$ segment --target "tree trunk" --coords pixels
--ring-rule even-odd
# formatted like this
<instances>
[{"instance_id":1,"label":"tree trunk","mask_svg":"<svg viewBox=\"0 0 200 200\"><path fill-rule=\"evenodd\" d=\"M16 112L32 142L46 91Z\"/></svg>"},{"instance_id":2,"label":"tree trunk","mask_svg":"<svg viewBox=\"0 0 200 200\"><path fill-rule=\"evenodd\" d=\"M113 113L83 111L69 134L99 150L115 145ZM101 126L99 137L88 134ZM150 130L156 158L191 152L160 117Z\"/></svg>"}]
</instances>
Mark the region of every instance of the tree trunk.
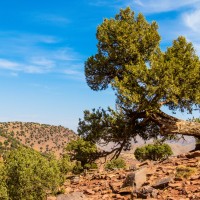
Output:
<instances>
[{"instance_id":1,"label":"tree trunk","mask_svg":"<svg viewBox=\"0 0 200 200\"><path fill-rule=\"evenodd\" d=\"M196 122L192 122L178 119L162 112L158 112L160 113L153 114L151 117L152 120L157 123L160 127L161 132L164 134L178 134L191 136L200 137L200 123Z\"/></svg>"}]
</instances>

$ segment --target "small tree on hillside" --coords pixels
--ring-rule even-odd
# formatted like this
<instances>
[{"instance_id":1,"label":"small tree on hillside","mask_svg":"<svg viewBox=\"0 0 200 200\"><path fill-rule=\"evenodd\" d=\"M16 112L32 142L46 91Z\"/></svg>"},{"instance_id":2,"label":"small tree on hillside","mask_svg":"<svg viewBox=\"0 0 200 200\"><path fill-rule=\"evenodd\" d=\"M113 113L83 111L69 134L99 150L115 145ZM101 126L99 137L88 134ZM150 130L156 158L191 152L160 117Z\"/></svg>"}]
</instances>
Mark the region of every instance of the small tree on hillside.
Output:
<instances>
[{"instance_id":1,"label":"small tree on hillside","mask_svg":"<svg viewBox=\"0 0 200 200\"><path fill-rule=\"evenodd\" d=\"M97 148L95 144L89 141L85 141L84 139L80 138L79 139L72 141L68 143L65 149L67 154L70 156L71 160L75 160L81 162L81 165L82 167L89 166L88 164L92 164L97 157Z\"/></svg>"}]
</instances>

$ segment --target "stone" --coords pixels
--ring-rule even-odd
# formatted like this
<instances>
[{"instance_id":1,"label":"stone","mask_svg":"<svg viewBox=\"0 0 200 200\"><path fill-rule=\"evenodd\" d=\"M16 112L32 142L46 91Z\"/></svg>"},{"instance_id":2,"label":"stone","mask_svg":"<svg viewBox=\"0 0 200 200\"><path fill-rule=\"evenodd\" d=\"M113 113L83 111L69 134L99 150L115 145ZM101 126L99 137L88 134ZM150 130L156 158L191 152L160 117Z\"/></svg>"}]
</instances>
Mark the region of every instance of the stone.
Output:
<instances>
[{"instance_id":1,"label":"stone","mask_svg":"<svg viewBox=\"0 0 200 200\"><path fill-rule=\"evenodd\" d=\"M89 195L92 195L96 193L92 190L90 189L85 189L84 192Z\"/></svg>"},{"instance_id":2,"label":"stone","mask_svg":"<svg viewBox=\"0 0 200 200\"><path fill-rule=\"evenodd\" d=\"M192 176L191 175L190 180L200 180L200 175L194 175L196 176Z\"/></svg>"},{"instance_id":3,"label":"stone","mask_svg":"<svg viewBox=\"0 0 200 200\"><path fill-rule=\"evenodd\" d=\"M71 183L74 184L79 184L80 180L80 177L78 176L75 176L71 177Z\"/></svg>"},{"instance_id":4,"label":"stone","mask_svg":"<svg viewBox=\"0 0 200 200\"><path fill-rule=\"evenodd\" d=\"M135 174L135 178L134 182L136 189L140 188L147 180L146 176L148 172L148 168L144 167L146 168L142 168L136 171Z\"/></svg>"},{"instance_id":5,"label":"stone","mask_svg":"<svg viewBox=\"0 0 200 200\"><path fill-rule=\"evenodd\" d=\"M109 183L109 185L113 193L118 193L120 189L121 183L122 182L113 182Z\"/></svg>"},{"instance_id":6,"label":"stone","mask_svg":"<svg viewBox=\"0 0 200 200\"><path fill-rule=\"evenodd\" d=\"M144 186L142 187L137 191L136 192L138 198L146 198L144 199L148 198L149 199L151 197L156 198L158 193L158 191L152 187L150 186Z\"/></svg>"},{"instance_id":7,"label":"stone","mask_svg":"<svg viewBox=\"0 0 200 200\"><path fill-rule=\"evenodd\" d=\"M168 186L172 188L182 188L182 186L183 186L181 182L176 182L178 183L169 183Z\"/></svg>"},{"instance_id":8,"label":"stone","mask_svg":"<svg viewBox=\"0 0 200 200\"><path fill-rule=\"evenodd\" d=\"M119 192L120 194L125 193L133 193L134 189L132 186L126 186L128 187L124 187L119 190Z\"/></svg>"},{"instance_id":9,"label":"stone","mask_svg":"<svg viewBox=\"0 0 200 200\"><path fill-rule=\"evenodd\" d=\"M70 194L61 194L57 196L57 200L87 200L86 196L81 192L74 192Z\"/></svg>"},{"instance_id":10,"label":"stone","mask_svg":"<svg viewBox=\"0 0 200 200\"><path fill-rule=\"evenodd\" d=\"M138 170L133 173L128 174L121 188L132 187L132 190L140 188L146 181L147 180L146 175L148 171L148 169L146 168L142 168Z\"/></svg>"},{"instance_id":11,"label":"stone","mask_svg":"<svg viewBox=\"0 0 200 200\"><path fill-rule=\"evenodd\" d=\"M147 160L145 161L138 165L140 166L138 167L147 166L151 165L151 161L149 160Z\"/></svg>"},{"instance_id":12,"label":"stone","mask_svg":"<svg viewBox=\"0 0 200 200\"><path fill-rule=\"evenodd\" d=\"M187 158L193 158L200 157L200 150L192 152L191 153L187 154L186 155Z\"/></svg>"},{"instance_id":13,"label":"stone","mask_svg":"<svg viewBox=\"0 0 200 200\"><path fill-rule=\"evenodd\" d=\"M168 177L160 179L157 179L153 185L151 186L157 189L162 189L168 186L169 183L174 180L174 176L168 176Z\"/></svg>"}]
</instances>

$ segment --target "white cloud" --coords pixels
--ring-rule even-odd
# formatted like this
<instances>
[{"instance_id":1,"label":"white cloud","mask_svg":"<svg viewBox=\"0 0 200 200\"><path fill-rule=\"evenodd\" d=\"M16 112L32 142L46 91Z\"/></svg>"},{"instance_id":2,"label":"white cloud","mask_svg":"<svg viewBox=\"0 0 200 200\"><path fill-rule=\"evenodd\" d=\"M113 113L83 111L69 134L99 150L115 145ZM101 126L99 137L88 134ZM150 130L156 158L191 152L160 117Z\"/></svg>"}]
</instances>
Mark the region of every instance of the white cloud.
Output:
<instances>
[{"instance_id":1,"label":"white cloud","mask_svg":"<svg viewBox=\"0 0 200 200\"><path fill-rule=\"evenodd\" d=\"M155 13L165 12L177 10L181 8L188 7L196 7L196 4L200 3L200 1L198 0L114 0L116 1L96 0L98 1L91 0L90 3L90 5L97 6L113 6L117 8L118 9L122 7L130 6L135 11L144 13L148 14Z\"/></svg>"},{"instance_id":2,"label":"white cloud","mask_svg":"<svg viewBox=\"0 0 200 200\"><path fill-rule=\"evenodd\" d=\"M39 21L43 23L46 23L58 26L66 25L70 23L70 20L65 17L57 15L51 14L38 14L40 15L36 15L35 18L38 22Z\"/></svg>"},{"instance_id":3,"label":"white cloud","mask_svg":"<svg viewBox=\"0 0 200 200\"><path fill-rule=\"evenodd\" d=\"M11 71L10 75L13 76L17 76L18 74L19 72L30 73L38 74L39 73L45 73L50 71L50 67L45 65L41 66L43 65L29 65L22 63L24 62L19 63L21 62L13 62L9 60L3 59L0 58L0 69ZM18 73L16 73L17 71Z\"/></svg>"},{"instance_id":4,"label":"white cloud","mask_svg":"<svg viewBox=\"0 0 200 200\"><path fill-rule=\"evenodd\" d=\"M79 71L71 69L68 69L64 70L64 73L68 75L75 75L79 74Z\"/></svg>"},{"instance_id":5,"label":"white cloud","mask_svg":"<svg viewBox=\"0 0 200 200\"><path fill-rule=\"evenodd\" d=\"M50 59L48 59L44 57L39 56L37 57L32 57L30 61L35 65L43 66L47 66L47 67L51 68L55 66L55 61Z\"/></svg>"},{"instance_id":6,"label":"white cloud","mask_svg":"<svg viewBox=\"0 0 200 200\"><path fill-rule=\"evenodd\" d=\"M0 32L0 42L1 46L0 53L0 70L6 70L11 72L10 75L16 73L20 76L20 73L30 73L34 74L53 73L66 74L68 69L68 78L71 71L71 76L80 76L80 74L83 74L83 67L74 67L76 66L80 66L80 64L82 57L76 52L71 48L67 48L59 47L58 46L60 39L50 36L30 34L22 34L14 32ZM51 48L49 48L49 43L51 43Z\"/></svg>"},{"instance_id":7,"label":"white cloud","mask_svg":"<svg viewBox=\"0 0 200 200\"><path fill-rule=\"evenodd\" d=\"M76 65L72 65L67 67L66 68L63 72L67 77L68 78L78 80L84 80L85 78L84 79L84 74L82 68L83 70L83 64L74 64Z\"/></svg>"},{"instance_id":8,"label":"white cloud","mask_svg":"<svg viewBox=\"0 0 200 200\"><path fill-rule=\"evenodd\" d=\"M71 61L80 60L80 55L77 54L79 53L74 52L74 50L70 48L61 48L57 50L54 55L54 58L65 61Z\"/></svg>"},{"instance_id":9,"label":"white cloud","mask_svg":"<svg viewBox=\"0 0 200 200\"><path fill-rule=\"evenodd\" d=\"M134 9L135 9L138 11L145 13L156 13L172 11L177 10L184 7L195 7L197 2L198 4L199 2L199 0L163 0L164 1L156 0L129 0L129 2L126 2L126 6L129 5Z\"/></svg>"},{"instance_id":10,"label":"white cloud","mask_svg":"<svg viewBox=\"0 0 200 200\"><path fill-rule=\"evenodd\" d=\"M198 32L200 33L200 9L198 9L194 11L189 13L186 13L183 15L183 19L186 25L187 26L193 30L193 31Z\"/></svg>"},{"instance_id":11,"label":"white cloud","mask_svg":"<svg viewBox=\"0 0 200 200\"><path fill-rule=\"evenodd\" d=\"M19 66L20 66L18 63L7 60L5 59L1 59L0 57L0 67L1 69L14 70L19 70Z\"/></svg>"}]
</instances>

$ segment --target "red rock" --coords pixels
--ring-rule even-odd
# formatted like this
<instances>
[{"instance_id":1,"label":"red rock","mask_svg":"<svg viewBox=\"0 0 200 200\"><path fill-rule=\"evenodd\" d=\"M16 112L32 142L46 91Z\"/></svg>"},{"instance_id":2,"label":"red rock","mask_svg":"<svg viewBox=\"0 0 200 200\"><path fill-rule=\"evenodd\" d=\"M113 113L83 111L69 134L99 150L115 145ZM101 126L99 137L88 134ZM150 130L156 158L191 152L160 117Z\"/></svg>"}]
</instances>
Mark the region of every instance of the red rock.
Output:
<instances>
[{"instance_id":1,"label":"red rock","mask_svg":"<svg viewBox=\"0 0 200 200\"><path fill-rule=\"evenodd\" d=\"M92 195L96 193L94 191L90 189L87 189L83 191L85 192L85 193L89 195Z\"/></svg>"},{"instance_id":2,"label":"red rock","mask_svg":"<svg viewBox=\"0 0 200 200\"><path fill-rule=\"evenodd\" d=\"M188 158L193 158L200 157L200 149L199 151L196 151L186 154L187 159Z\"/></svg>"}]
</instances>

